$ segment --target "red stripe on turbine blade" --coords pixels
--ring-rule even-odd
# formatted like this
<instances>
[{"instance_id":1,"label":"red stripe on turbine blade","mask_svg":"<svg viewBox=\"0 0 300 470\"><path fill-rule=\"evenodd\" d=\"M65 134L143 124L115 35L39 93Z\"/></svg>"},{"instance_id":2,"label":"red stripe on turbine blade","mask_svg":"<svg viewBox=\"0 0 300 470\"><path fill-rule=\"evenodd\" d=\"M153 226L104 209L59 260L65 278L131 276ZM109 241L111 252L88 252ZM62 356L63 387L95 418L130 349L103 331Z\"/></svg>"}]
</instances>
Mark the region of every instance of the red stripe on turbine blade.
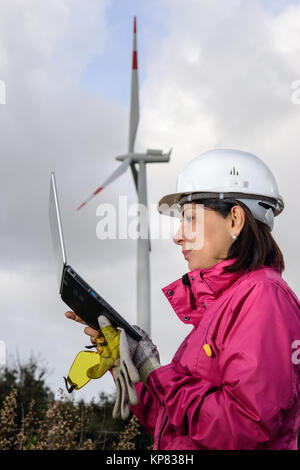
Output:
<instances>
[{"instance_id":1,"label":"red stripe on turbine blade","mask_svg":"<svg viewBox=\"0 0 300 470\"><path fill-rule=\"evenodd\" d=\"M98 194L103 188L104 187L100 187L92 194L94 195Z\"/></svg>"},{"instance_id":2,"label":"red stripe on turbine blade","mask_svg":"<svg viewBox=\"0 0 300 470\"><path fill-rule=\"evenodd\" d=\"M133 57L132 68L133 70L137 70L138 66L137 61L137 51L133 51Z\"/></svg>"},{"instance_id":3,"label":"red stripe on turbine blade","mask_svg":"<svg viewBox=\"0 0 300 470\"><path fill-rule=\"evenodd\" d=\"M136 33L136 16L134 16L134 33Z\"/></svg>"},{"instance_id":4,"label":"red stripe on turbine blade","mask_svg":"<svg viewBox=\"0 0 300 470\"><path fill-rule=\"evenodd\" d=\"M77 211L81 209L86 203L86 202L82 203L77 209Z\"/></svg>"}]
</instances>

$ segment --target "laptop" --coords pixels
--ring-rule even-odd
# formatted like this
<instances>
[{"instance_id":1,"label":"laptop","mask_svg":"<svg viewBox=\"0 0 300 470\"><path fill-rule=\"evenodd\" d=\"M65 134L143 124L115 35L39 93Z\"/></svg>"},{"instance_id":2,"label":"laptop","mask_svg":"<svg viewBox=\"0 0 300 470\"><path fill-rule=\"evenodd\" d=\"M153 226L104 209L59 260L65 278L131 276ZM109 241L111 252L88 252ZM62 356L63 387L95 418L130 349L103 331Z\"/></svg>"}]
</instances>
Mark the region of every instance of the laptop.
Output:
<instances>
[{"instance_id":1,"label":"laptop","mask_svg":"<svg viewBox=\"0 0 300 470\"><path fill-rule=\"evenodd\" d=\"M57 275L59 288L59 292L63 301L83 320L91 327L99 331L98 316L103 315L110 321L113 326L122 328L134 339L138 341L142 340L142 335L131 325L82 278L77 273L67 262L66 252L60 213L56 184L54 171L51 175L49 202L49 217L50 227L54 251L57 263Z\"/></svg>"}]
</instances>

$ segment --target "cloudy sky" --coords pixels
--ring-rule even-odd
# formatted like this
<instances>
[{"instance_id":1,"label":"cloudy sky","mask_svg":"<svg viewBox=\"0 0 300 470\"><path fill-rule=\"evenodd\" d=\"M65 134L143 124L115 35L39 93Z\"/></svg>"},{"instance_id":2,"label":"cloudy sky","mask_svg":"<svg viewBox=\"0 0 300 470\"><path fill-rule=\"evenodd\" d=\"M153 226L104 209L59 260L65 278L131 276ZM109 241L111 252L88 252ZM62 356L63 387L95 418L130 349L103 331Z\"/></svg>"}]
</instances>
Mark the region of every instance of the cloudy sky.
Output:
<instances>
[{"instance_id":1,"label":"cloudy sky","mask_svg":"<svg viewBox=\"0 0 300 470\"><path fill-rule=\"evenodd\" d=\"M96 235L97 218L96 211L100 203L112 203L118 210L118 195L128 196L128 204L137 202L131 173L124 174L79 213L75 209L118 165L114 157L127 151L133 15L137 15L140 94L140 120L135 149L144 152L147 148L174 149L169 164L152 164L147 166L148 204L156 204L162 195L175 191L176 177L190 159L207 150L219 147L236 148L257 154L271 168L285 202L285 210L275 221L273 234L284 254L286 267L283 277L299 297L300 288L297 270L300 260L298 245L300 225L299 218L299 142L300 105L293 100L293 84L300 79L300 1L270 0L148 0L144 2L132 0L2 0L0 6L0 78L6 85L6 104L0 104L1 146L0 192L1 196L0 265L1 296L0 339L6 343L8 358L17 354L25 360L33 352L51 371L48 381L54 391L64 386L62 376L66 374L76 353L89 343L80 326L63 317L67 308L58 296L56 274L48 223L48 201L50 172L55 171L60 199L69 263L131 323L136 323L136 242L132 240L99 240ZM151 278L152 336L160 351L162 364L166 364L190 329L179 321L160 290L189 270L179 250L170 240L152 240ZM102 390L108 392L114 389L112 378L108 375L76 393L88 400Z\"/></svg>"}]
</instances>

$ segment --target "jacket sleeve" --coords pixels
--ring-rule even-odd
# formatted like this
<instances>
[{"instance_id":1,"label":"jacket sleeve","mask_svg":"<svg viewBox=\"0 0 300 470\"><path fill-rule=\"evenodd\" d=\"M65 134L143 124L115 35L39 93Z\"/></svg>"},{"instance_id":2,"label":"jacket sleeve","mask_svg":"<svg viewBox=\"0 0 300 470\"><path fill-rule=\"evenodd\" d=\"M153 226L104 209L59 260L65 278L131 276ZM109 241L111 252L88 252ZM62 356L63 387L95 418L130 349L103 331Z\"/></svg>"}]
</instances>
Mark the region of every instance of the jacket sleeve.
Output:
<instances>
[{"instance_id":1,"label":"jacket sleeve","mask_svg":"<svg viewBox=\"0 0 300 470\"><path fill-rule=\"evenodd\" d=\"M203 377L188 375L175 369L173 363L152 372L147 379L147 388L158 401L164 404L169 422L179 432L187 436L201 449L260 449L275 436L285 417L298 400L299 394L299 366L292 363L292 342L300 338L299 305L292 296L280 286L270 281L260 281L252 286L241 305L236 301L236 308L228 314L223 331L223 344L219 354L219 366L223 384L218 388Z\"/></svg>"},{"instance_id":2,"label":"jacket sleeve","mask_svg":"<svg viewBox=\"0 0 300 470\"><path fill-rule=\"evenodd\" d=\"M138 404L134 406L131 406L131 410L136 416L142 425L146 430L149 434L154 435L155 425L159 409L159 403L153 394L149 392L144 384L141 381L136 384L136 389L138 397Z\"/></svg>"}]
</instances>

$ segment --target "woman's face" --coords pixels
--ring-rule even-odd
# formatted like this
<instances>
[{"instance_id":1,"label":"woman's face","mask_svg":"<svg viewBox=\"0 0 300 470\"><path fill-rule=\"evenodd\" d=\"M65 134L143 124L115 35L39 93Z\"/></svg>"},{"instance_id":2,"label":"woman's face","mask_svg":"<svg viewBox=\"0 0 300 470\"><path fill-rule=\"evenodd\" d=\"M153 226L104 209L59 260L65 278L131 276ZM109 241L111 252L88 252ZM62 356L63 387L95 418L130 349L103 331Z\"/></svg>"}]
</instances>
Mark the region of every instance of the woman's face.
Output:
<instances>
[{"instance_id":1,"label":"woman's face","mask_svg":"<svg viewBox=\"0 0 300 470\"><path fill-rule=\"evenodd\" d=\"M231 236L235 233L238 236L242 229L244 224L245 216L244 210L239 206L234 206L226 218L214 210L205 208L202 204L190 203L182 205L181 220L181 224L176 234L173 239L176 244L180 245L184 256L188 263L188 266L191 271L200 268L209 268L221 261L219 258L226 258L229 248L234 241Z\"/></svg>"}]
</instances>

